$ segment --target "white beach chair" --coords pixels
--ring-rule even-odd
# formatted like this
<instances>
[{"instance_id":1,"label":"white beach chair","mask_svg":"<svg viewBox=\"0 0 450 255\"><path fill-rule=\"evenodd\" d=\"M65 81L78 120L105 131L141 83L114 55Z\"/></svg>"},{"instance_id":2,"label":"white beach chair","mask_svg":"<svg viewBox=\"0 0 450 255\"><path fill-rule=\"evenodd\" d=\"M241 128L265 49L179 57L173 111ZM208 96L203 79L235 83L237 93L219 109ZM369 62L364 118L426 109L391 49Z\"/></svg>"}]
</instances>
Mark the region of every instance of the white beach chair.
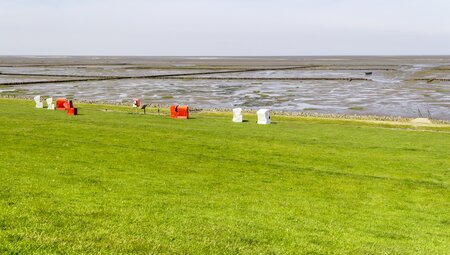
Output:
<instances>
[{"instance_id":1,"label":"white beach chair","mask_svg":"<svg viewBox=\"0 0 450 255\"><path fill-rule=\"evenodd\" d=\"M39 108L43 108L43 102L41 102L41 98L39 94L38 96L36 96L35 95L34 100L36 104L36 106L34 107Z\"/></svg>"},{"instance_id":2,"label":"white beach chair","mask_svg":"<svg viewBox=\"0 0 450 255\"><path fill-rule=\"evenodd\" d=\"M269 124L271 123L270 114L270 110L266 109L261 109L257 111L257 115L258 119L257 124Z\"/></svg>"},{"instance_id":3,"label":"white beach chair","mask_svg":"<svg viewBox=\"0 0 450 255\"><path fill-rule=\"evenodd\" d=\"M235 122L240 123L238 122L243 122L242 109L240 108L234 108L233 111L233 117L232 121Z\"/></svg>"},{"instance_id":4,"label":"white beach chair","mask_svg":"<svg viewBox=\"0 0 450 255\"><path fill-rule=\"evenodd\" d=\"M55 110L55 105L53 104L53 100L52 98L48 98L46 99L47 105L47 109L50 110Z\"/></svg>"}]
</instances>

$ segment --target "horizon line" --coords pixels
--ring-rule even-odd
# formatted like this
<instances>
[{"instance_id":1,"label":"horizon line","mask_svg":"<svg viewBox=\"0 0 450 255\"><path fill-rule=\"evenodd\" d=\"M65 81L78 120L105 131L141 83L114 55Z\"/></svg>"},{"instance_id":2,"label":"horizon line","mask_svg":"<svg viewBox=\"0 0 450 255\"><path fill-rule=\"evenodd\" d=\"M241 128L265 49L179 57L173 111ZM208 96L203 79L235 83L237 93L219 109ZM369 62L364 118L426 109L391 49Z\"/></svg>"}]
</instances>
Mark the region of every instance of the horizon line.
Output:
<instances>
[{"instance_id":1,"label":"horizon line","mask_svg":"<svg viewBox=\"0 0 450 255\"><path fill-rule=\"evenodd\" d=\"M326 54L296 55L124 55L118 54L119 55L100 54L98 55L82 54L26 54L0 54L0 57L206 57L204 58L212 57L210 58L217 57L433 57L437 56L444 57L450 57L450 54L392 54L341 54L343 55L335 54Z\"/></svg>"}]
</instances>

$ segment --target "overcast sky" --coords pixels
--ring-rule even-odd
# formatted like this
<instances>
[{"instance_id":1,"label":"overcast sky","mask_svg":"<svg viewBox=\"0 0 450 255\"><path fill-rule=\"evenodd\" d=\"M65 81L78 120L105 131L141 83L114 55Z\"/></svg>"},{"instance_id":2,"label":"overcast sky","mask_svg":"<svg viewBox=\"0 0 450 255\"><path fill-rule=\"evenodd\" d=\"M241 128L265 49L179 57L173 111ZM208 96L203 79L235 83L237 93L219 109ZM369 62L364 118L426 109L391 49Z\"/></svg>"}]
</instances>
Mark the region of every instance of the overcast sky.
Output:
<instances>
[{"instance_id":1,"label":"overcast sky","mask_svg":"<svg viewBox=\"0 0 450 255\"><path fill-rule=\"evenodd\" d=\"M389 55L450 55L450 0L125 0L0 0L0 55L145 55L149 56L206 55Z\"/></svg>"}]
</instances>

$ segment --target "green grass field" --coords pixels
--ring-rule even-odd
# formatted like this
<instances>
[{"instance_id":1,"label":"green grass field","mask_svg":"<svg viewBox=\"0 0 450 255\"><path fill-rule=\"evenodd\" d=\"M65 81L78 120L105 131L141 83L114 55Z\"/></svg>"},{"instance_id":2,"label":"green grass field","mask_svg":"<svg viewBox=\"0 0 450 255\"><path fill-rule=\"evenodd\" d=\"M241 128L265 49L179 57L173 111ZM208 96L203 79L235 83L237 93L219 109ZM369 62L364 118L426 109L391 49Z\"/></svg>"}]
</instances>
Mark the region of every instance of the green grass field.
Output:
<instances>
[{"instance_id":1,"label":"green grass field","mask_svg":"<svg viewBox=\"0 0 450 255\"><path fill-rule=\"evenodd\" d=\"M66 116L64 112L35 109L32 101L0 99L0 253L11 254L450 254L450 129L445 127L432 130L414 130L403 127L358 122L273 116L274 125L256 125L254 116L244 116L250 121L243 123L232 123L230 114L193 114L191 120L173 120L164 115L133 115L131 108L99 105L79 105L81 116Z\"/></svg>"}]
</instances>

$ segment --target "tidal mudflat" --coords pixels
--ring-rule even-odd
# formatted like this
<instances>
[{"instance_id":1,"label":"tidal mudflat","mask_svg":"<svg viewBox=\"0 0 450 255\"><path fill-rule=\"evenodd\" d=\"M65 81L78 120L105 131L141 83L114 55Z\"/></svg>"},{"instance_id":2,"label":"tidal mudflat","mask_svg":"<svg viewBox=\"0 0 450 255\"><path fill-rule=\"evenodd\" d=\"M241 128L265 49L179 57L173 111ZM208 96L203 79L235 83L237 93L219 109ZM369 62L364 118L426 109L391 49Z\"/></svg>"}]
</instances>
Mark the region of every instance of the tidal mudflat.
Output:
<instances>
[{"instance_id":1,"label":"tidal mudflat","mask_svg":"<svg viewBox=\"0 0 450 255\"><path fill-rule=\"evenodd\" d=\"M260 107L267 107L276 110L327 113L416 117L422 116L448 120L450 116L450 57L428 57L288 57L208 58L186 57L19 57L0 57L0 95L25 97L34 95L59 96L87 100L109 102L128 102L135 97L140 97L145 103L166 104L186 104L200 108L224 108L241 107L253 109Z\"/></svg>"}]
</instances>

